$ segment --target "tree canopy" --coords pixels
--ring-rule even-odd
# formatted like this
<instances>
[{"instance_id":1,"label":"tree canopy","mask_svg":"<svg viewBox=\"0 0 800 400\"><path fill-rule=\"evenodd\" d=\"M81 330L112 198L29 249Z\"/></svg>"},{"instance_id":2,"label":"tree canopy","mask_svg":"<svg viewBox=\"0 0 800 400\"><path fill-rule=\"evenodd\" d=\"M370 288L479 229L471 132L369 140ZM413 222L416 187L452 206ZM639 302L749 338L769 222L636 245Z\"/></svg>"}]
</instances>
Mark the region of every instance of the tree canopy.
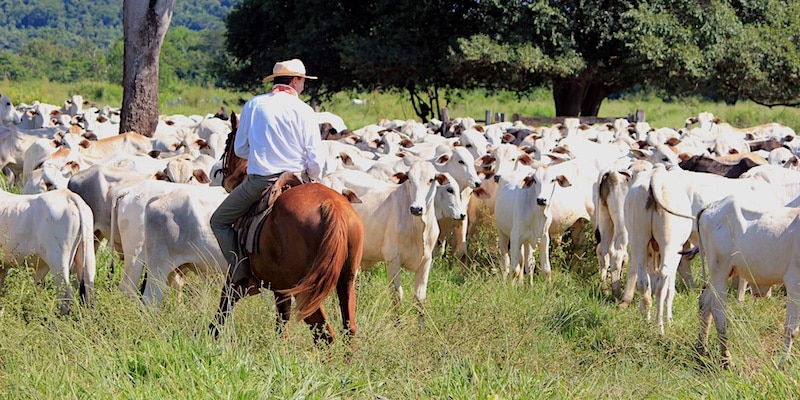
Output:
<instances>
[{"instance_id":1,"label":"tree canopy","mask_svg":"<svg viewBox=\"0 0 800 400\"><path fill-rule=\"evenodd\" d=\"M409 90L413 99L420 94L428 94L429 100L439 99L439 89L480 87L509 89L523 93L535 87L551 87L558 116L596 115L603 100L612 94L640 86L663 91L671 95L702 94L730 101L749 99L766 105L799 104L799 1L697 0L523 0L501 1L459 0L399 0L329 1L244 0L234 6L226 21L228 50L234 60L227 75L233 85L249 89L257 88L276 60L300 56L311 71L322 77L320 90L395 88ZM424 112L422 98L416 97L418 113Z\"/></svg>"}]
</instances>

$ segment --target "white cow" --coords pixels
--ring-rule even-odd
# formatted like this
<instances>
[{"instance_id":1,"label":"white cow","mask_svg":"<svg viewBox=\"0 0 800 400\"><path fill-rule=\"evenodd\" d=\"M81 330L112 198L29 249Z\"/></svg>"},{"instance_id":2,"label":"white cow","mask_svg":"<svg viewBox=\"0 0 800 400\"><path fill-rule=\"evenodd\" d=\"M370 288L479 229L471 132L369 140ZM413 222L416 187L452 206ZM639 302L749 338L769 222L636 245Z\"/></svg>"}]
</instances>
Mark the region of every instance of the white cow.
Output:
<instances>
[{"instance_id":1,"label":"white cow","mask_svg":"<svg viewBox=\"0 0 800 400\"><path fill-rule=\"evenodd\" d=\"M551 272L549 256L549 229L552 222L551 198L558 187L564 188L570 185L568 178L553 172L546 166L541 166L531 173L522 171L512 172L498 177L498 188L494 211L498 233L498 246L501 257L501 267L506 278L513 268L516 282L522 284L524 271L530 271L530 280L532 284L534 268L533 246L538 246L541 270L549 279Z\"/></svg>"},{"instance_id":2,"label":"white cow","mask_svg":"<svg viewBox=\"0 0 800 400\"><path fill-rule=\"evenodd\" d=\"M120 288L123 293L132 296L137 294L137 285L142 276L143 266L143 251L145 239L145 214L146 206L152 198L180 189L194 190L194 186L187 184L178 184L170 182L149 179L132 186L120 189L116 193L116 198L112 204L111 219L111 243L118 239L121 243L124 264L123 277L120 283ZM114 236L119 231L119 238Z\"/></svg>"},{"instance_id":3,"label":"white cow","mask_svg":"<svg viewBox=\"0 0 800 400\"><path fill-rule=\"evenodd\" d=\"M86 140L79 141L79 151L86 157L99 161L119 153L138 154L147 154L154 149L150 138L135 132L127 132L118 135L94 141Z\"/></svg>"},{"instance_id":4,"label":"white cow","mask_svg":"<svg viewBox=\"0 0 800 400\"><path fill-rule=\"evenodd\" d=\"M800 208L764 206L759 197L746 199L729 196L703 210L698 221L703 252L708 260L709 281L700 298L701 325L697 343L701 353L705 353L711 319L713 315L721 350L721 358L724 365L731 364L731 355L728 346L726 311L726 290L728 277L737 274L751 283L760 293L764 293L771 285L785 283L787 294L786 319L784 325L784 359L789 357L793 339L798 333L798 318L800 314Z\"/></svg>"},{"instance_id":5,"label":"white cow","mask_svg":"<svg viewBox=\"0 0 800 400\"><path fill-rule=\"evenodd\" d=\"M16 125L20 124L21 120L20 115L15 108L11 100L8 96L4 94L0 94L0 125Z\"/></svg>"},{"instance_id":6,"label":"white cow","mask_svg":"<svg viewBox=\"0 0 800 400\"><path fill-rule=\"evenodd\" d=\"M54 283L58 291L61 312L68 313L73 296L72 287L69 281L70 272L76 273L79 279L81 295L88 301L92 298L96 268L94 253L92 249L92 228L93 222L91 210L79 196L67 190L59 190L36 195L17 195L0 190L0 229L3 233L0 237L0 259L2 263L0 270L0 289L3 285L9 267L24 265L26 259L34 265L36 282L41 281L49 270L55 277Z\"/></svg>"},{"instance_id":7,"label":"white cow","mask_svg":"<svg viewBox=\"0 0 800 400\"><path fill-rule=\"evenodd\" d=\"M13 127L4 126L0 126L0 166L6 174L9 184L13 184L21 178L24 162L24 153L38 138L35 136L29 135Z\"/></svg>"},{"instance_id":8,"label":"white cow","mask_svg":"<svg viewBox=\"0 0 800 400\"><path fill-rule=\"evenodd\" d=\"M773 187L760 178L732 179L706 173L678 170L667 171L660 163L654 167L648 188L653 199L637 190L637 198L631 198L633 187L629 190L625 211L626 218L631 217L626 223L629 231L632 264L636 265L642 304L649 318L649 295L651 286L656 299L657 321L660 331L664 333L664 317L669 322L672 316L672 304L674 297L675 274L681 260L680 252L687 242L697 243L697 228L694 216L710 204L728 195L749 196L757 194L765 198L765 203L780 206L777 193ZM657 245L655 252L657 258L655 264L646 261L646 255L652 240ZM692 284L689 276L688 284Z\"/></svg>"},{"instance_id":9,"label":"white cow","mask_svg":"<svg viewBox=\"0 0 800 400\"><path fill-rule=\"evenodd\" d=\"M92 210L95 236L100 240L111 237L111 212L113 203L116 198L116 192L123 188L131 186L150 178L150 175L120 168L98 165L94 165L81 171L72 177L68 184L68 189L81 196L86 203ZM108 243L117 250L121 251L121 243Z\"/></svg>"},{"instance_id":10,"label":"white cow","mask_svg":"<svg viewBox=\"0 0 800 400\"><path fill-rule=\"evenodd\" d=\"M362 258L362 268L366 269L381 261L386 261L387 275L392 282L397 294L397 301L401 301L403 296L399 272L403 268L415 274L414 291L416 301L421 307L426 297L427 284L432 260L432 255L439 231L434 208L434 201L436 185L446 183L446 176L437 172L431 163L423 161L413 163L406 173L398 172L395 176L400 185L370 192L358 197L363 201L352 205L363 219L365 226L364 252Z\"/></svg>"},{"instance_id":11,"label":"white cow","mask_svg":"<svg viewBox=\"0 0 800 400\"><path fill-rule=\"evenodd\" d=\"M179 290L183 284L185 274L191 270L205 275L211 272L223 274L227 269L227 263L209 224L211 215L228 194L222 187L195 186L190 188L180 188L173 191L152 197L146 206L144 220L145 238L143 251L147 274L142 297L146 305L157 305L163 298L165 289L168 284Z\"/></svg>"},{"instance_id":12,"label":"white cow","mask_svg":"<svg viewBox=\"0 0 800 400\"><path fill-rule=\"evenodd\" d=\"M67 189L70 178L81 169L77 162L70 161L65 164L52 163L46 162L32 172L26 180L21 192L23 194L36 194L59 189Z\"/></svg>"}]
</instances>

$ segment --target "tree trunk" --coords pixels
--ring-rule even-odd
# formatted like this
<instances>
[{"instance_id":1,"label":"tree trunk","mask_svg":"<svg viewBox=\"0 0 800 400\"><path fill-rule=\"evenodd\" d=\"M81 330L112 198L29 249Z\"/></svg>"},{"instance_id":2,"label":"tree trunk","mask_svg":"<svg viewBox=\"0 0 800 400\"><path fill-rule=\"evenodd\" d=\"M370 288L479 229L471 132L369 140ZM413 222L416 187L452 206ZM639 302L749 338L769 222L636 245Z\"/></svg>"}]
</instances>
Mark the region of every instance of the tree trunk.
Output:
<instances>
[{"instance_id":1,"label":"tree trunk","mask_svg":"<svg viewBox=\"0 0 800 400\"><path fill-rule=\"evenodd\" d=\"M158 97L159 60L162 43L171 21L175 0L123 0L124 57L123 70L123 98L120 125L120 132L134 131L149 137L153 137L158 121Z\"/></svg>"},{"instance_id":2,"label":"tree trunk","mask_svg":"<svg viewBox=\"0 0 800 400\"><path fill-rule=\"evenodd\" d=\"M587 86L583 80L575 78L553 78L553 96L555 104L556 116L573 117L581 116L581 106L587 90Z\"/></svg>"},{"instance_id":3,"label":"tree trunk","mask_svg":"<svg viewBox=\"0 0 800 400\"><path fill-rule=\"evenodd\" d=\"M592 83L588 85L588 89L585 94L580 107L580 116L592 116L596 117L598 115L600 107L604 99L613 93L613 90L607 86L600 84Z\"/></svg>"}]
</instances>

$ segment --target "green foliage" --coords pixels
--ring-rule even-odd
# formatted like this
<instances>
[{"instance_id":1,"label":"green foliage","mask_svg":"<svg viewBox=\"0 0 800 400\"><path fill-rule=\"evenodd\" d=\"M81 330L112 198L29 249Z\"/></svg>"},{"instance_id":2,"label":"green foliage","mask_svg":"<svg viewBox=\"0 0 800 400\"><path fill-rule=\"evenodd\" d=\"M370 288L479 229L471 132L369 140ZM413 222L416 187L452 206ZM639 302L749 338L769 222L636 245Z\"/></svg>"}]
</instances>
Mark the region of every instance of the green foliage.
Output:
<instances>
[{"instance_id":1,"label":"green foliage","mask_svg":"<svg viewBox=\"0 0 800 400\"><path fill-rule=\"evenodd\" d=\"M0 0L0 70L0 77L16 81L43 79L64 83L87 80L122 82L122 0L104 0L93 2L71 1L36 1ZM227 62L225 58L223 20L232 6L231 1L190 0L176 2L171 25L164 42L160 62L160 84L173 86L181 82L199 85L223 85L218 73Z\"/></svg>"}]
</instances>

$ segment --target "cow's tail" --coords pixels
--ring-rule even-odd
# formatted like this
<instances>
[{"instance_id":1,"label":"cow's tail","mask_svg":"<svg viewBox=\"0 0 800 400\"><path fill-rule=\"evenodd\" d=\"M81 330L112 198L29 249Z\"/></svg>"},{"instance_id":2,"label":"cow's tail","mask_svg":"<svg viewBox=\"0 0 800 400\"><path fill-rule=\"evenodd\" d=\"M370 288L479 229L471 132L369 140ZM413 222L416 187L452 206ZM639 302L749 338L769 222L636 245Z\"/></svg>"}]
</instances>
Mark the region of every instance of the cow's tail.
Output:
<instances>
[{"instance_id":1,"label":"cow's tail","mask_svg":"<svg viewBox=\"0 0 800 400\"><path fill-rule=\"evenodd\" d=\"M296 286L290 289L279 291L281 294L295 296L297 303L297 310L299 318L303 319L309 316L322 306L324 301L338 282L342 268L348 256L349 222L346 217L347 213L340 209L341 204L329 199L323 201L319 207L321 215L321 224L326 228L312 265L306 276L301 279Z\"/></svg>"},{"instance_id":2,"label":"cow's tail","mask_svg":"<svg viewBox=\"0 0 800 400\"><path fill-rule=\"evenodd\" d=\"M707 208L702 208L698 213L696 218L697 222L698 247L700 251L701 268L702 278L703 284L705 285L707 281L707 269L705 261L705 251L703 251L702 237L701 232L700 222L702 214L706 211Z\"/></svg>"},{"instance_id":3,"label":"cow's tail","mask_svg":"<svg viewBox=\"0 0 800 400\"><path fill-rule=\"evenodd\" d=\"M673 210L666 206L666 203L663 198L664 180L664 174L667 174L665 169L662 173L659 168L655 168L650 181L649 189L652 197L657 205L659 206L669 213L676 216L693 220L696 218L691 215L681 213Z\"/></svg>"},{"instance_id":4,"label":"cow's tail","mask_svg":"<svg viewBox=\"0 0 800 400\"><path fill-rule=\"evenodd\" d=\"M70 200L75 206L78 212L80 225L77 240L77 244L73 253L73 259L76 266L76 271L80 281L79 288L80 298L84 304L91 306L94 298L94 281L96 273L96 259L93 246L94 240L93 229L94 223L92 211L78 195L70 195Z\"/></svg>"},{"instance_id":5,"label":"cow's tail","mask_svg":"<svg viewBox=\"0 0 800 400\"><path fill-rule=\"evenodd\" d=\"M115 267L115 259L114 255L115 251L115 233L118 229L117 228L117 213L119 201L124 197L124 193L123 195L115 197L113 201L112 200L111 210L110 231L108 243L110 255L109 275L113 275Z\"/></svg>"}]
</instances>

